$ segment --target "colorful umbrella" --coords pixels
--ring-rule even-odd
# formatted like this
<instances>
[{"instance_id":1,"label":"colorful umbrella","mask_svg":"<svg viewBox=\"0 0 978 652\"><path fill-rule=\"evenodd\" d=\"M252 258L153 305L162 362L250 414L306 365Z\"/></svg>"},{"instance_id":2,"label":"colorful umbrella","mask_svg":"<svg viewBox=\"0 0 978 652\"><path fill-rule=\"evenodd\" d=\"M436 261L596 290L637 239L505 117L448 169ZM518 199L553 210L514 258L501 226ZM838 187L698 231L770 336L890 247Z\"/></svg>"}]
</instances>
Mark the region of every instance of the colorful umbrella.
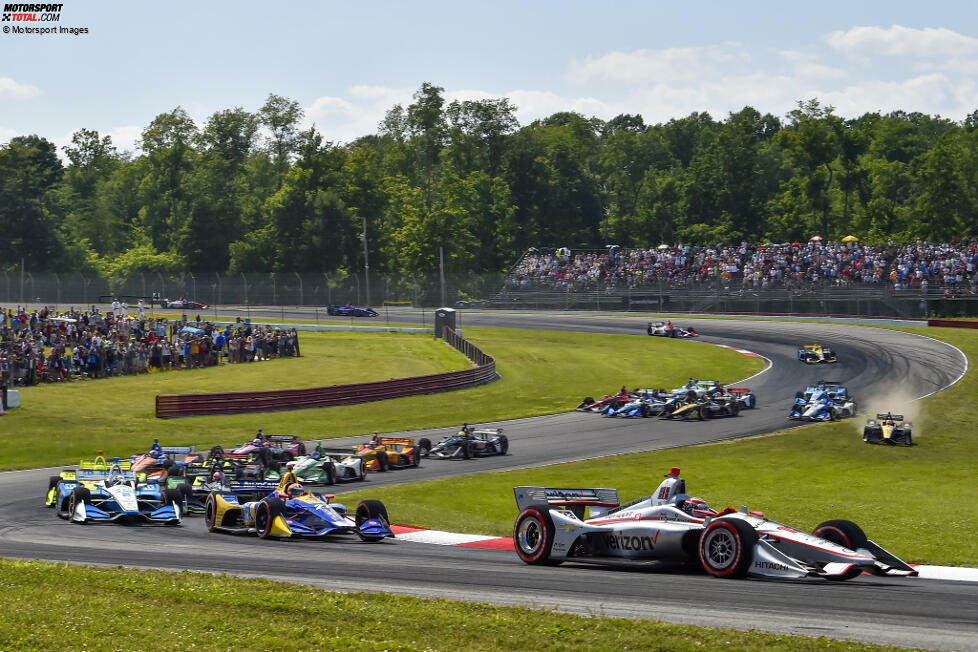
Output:
<instances>
[{"instance_id":1,"label":"colorful umbrella","mask_svg":"<svg viewBox=\"0 0 978 652\"><path fill-rule=\"evenodd\" d=\"M852 235L848 235L841 239L842 243L858 242L858 238Z\"/></svg>"},{"instance_id":2,"label":"colorful umbrella","mask_svg":"<svg viewBox=\"0 0 978 652\"><path fill-rule=\"evenodd\" d=\"M810 237L809 241L820 241L822 240L822 236L818 235L817 235Z\"/></svg>"}]
</instances>

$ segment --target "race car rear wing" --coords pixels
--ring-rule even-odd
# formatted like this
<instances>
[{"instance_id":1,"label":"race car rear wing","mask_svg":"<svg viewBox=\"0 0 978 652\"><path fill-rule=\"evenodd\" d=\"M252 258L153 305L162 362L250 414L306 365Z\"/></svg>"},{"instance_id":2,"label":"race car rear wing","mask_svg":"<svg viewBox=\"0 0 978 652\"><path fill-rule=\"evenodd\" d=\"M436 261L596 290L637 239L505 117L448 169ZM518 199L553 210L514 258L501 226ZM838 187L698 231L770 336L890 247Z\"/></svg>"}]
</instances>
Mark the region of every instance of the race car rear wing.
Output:
<instances>
[{"instance_id":1,"label":"race car rear wing","mask_svg":"<svg viewBox=\"0 0 978 652\"><path fill-rule=\"evenodd\" d=\"M228 482L228 487L232 493L258 493L275 491L279 485L278 481L242 480Z\"/></svg>"},{"instance_id":2,"label":"race car rear wing","mask_svg":"<svg viewBox=\"0 0 978 652\"><path fill-rule=\"evenodd\" d=\"M93 482L106 480L112 471L105 469L79 469L75 474L75 479L79 482ZM137 477L136 473L130 470L114 470L116 477L120 476L125 481L136 481Z\"/></svg>"},{"instance_id":3,"label":"race car rear wing","mask_svg":"<svg viewBox=\"0 0 978 652\"><path fill-rule=\"evenodd\" d=\"M904 415L900 414L882 413L878 413L875 417L879 420L885 420L890 419L896 421L904 421Z\"/></svg>"},{"instance_id":4,"label":"race car rear wing","mask_svg":"<svg viewBox=\"0 0 978 652\"><path fill-rule=\"evenodd\" d=\"M393 445L412 446L415 444L415 440L410 438L386 437L380 437L379 441L381 445Z\"/></svg>"},{"instance_id":5,"label":"race car rear wing","mask_svg":"<svg viewBox=\"0 0 978 652\"><path fill-rule=\"evenodd\" d=\"M545 503L556 506L590 506L610 508L619 506L620 502L617 489L605 488L581 488L575 489L522 486L513 488L518 508L521 511L531 505Z\"/></svg>"},{"instance_id":6,"label":"race car rear wing","mask_svg":"<svg viewBox=\"0 0 978 652\"><path fill-rule=\"evenodd\" d=\"M297 436L289 435L269 435L266 437L267 441L280 443L284 442L291 443L296 443L300 440Z\"/></svg>"},{"instance_id":7,"label":"race car rear wing","mask_svg":"<svg viewBox=\"0 0 978 652\"><path fill-rule=\"evenodd\" d=\"M165 455L185 455L190 453L195 452L194 446L167 446L160 449Z\"/></svg>"},{"instance_id":8,"label":"race car rear wing","mask_svg":"<svg viewBox=\"0 0 978 652\"><path fill-rule=\"evenodd\" d=\"M745 388L727 388L727 392L731 394L749 394L752 390Z\"/></svg>"}]
</instances>

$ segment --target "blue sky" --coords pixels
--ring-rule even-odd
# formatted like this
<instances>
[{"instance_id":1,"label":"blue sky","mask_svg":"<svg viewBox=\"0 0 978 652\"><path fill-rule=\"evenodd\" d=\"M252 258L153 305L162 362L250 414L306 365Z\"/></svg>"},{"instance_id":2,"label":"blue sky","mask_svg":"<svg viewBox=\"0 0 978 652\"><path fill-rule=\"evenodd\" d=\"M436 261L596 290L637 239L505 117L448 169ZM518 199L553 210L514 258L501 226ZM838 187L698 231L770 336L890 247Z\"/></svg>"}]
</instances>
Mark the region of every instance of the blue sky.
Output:
<instances>
[{"instance_id":1,"label":"blue sky","mask_svg":"<svg viewBox=\"0 0 978 652\"><path fill-rule=\"evenodd\" d=\"M89 28L87 36L0 34L0 143L18 134L37 133L64 145L74 130L84 127L111 134L120 148L132 148L142 128L157 114L181 105L200 123L215 110L238 106L255 111L270 91L296 99L327 139L342 142L375 131L377 122L394 103L406 104L424 80L444 87L449 100L507 96L518 106L521 124L564 109L608 119L620 113L640 113L652 124L700 110L722 117L747 105L782 116L800 100L816 96L848 116L874 110L922 111L959 120L978 107L978 13L969 2L698 2L344 2L169 1L65 0L59 25Z\"/></svg>"}]
</instances>

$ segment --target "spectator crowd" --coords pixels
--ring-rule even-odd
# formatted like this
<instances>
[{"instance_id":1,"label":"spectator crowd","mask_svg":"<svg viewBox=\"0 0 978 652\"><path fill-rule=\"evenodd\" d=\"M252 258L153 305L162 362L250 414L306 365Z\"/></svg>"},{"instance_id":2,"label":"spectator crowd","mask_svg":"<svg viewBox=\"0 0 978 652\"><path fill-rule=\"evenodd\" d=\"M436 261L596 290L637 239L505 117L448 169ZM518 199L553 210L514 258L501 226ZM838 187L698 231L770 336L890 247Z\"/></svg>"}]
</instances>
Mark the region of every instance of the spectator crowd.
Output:
<instances>
[{"instance_id":1,"label":"spectator crowd","mask_svg":"<svg viewBox=\"0 0 978 652\"><path fill-rule=\"evenodd\" d=\"M718 245L708 246L675 245L646 249L625 249L611 244L602 251L584 251L573 253L568 249L530 249L507 277L506 288L512 290L615 290L655 286L701 288L720 288L731 291L781 288L802 289L825 287L888 287L893 290L938 288L949 295L978 294L978 242L969 239L947 243L916 242L911 244L862 245L857 242L824 242L815 238L807 243Z\"/></svg>"},{"instance_id":2,"label":"spectator crowd","mask_svg":"<svg viewBox=\"0 0 978 652\"><path fill-rule=\"evenodd\" d=\"M260 361L299 355L300 349L296 331L244 323L221 326L206 322L187 322L157 318L135 316L113 310L103 313L93 306L89 311L70 310L57 314L47 308L35 310L0 308L0 383L9 387L75 379L87 379L214 366L222 362L237 363Z\"/></svg>"}]
</instances>

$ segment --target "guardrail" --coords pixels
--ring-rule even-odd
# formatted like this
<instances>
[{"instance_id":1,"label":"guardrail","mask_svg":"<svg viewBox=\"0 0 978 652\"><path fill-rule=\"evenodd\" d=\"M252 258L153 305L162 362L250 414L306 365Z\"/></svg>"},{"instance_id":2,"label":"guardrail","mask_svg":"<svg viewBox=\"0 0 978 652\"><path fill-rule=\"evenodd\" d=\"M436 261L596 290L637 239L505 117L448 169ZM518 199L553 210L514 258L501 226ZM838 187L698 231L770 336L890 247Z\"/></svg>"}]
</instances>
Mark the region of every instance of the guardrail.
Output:
<instances>
[{"instance_id":1,"label":"guardrail","mask_svg":"<svg viewBox=\"0 0 978 652\"><path fill-rule=\"evenodd\" d=\"M476 366L465 370L383 381L302 389L196 394L156 395L156 417L161 418L279 411L353 404L470 388L498 380L494 359L450 329L446 329L445 342L463 353Z\"/></svg>"},{"instance_id":2,"label":"guardrail","mask_svg":"<svg viewBox=\"0 0 978 652\"><path fill-rule=\"evenodd\" d=\"M928 319L928 326L939 327L966 328L978 328L978 321L970 320L954 320L932 319Z\"/></svg>"}]
</instances>

